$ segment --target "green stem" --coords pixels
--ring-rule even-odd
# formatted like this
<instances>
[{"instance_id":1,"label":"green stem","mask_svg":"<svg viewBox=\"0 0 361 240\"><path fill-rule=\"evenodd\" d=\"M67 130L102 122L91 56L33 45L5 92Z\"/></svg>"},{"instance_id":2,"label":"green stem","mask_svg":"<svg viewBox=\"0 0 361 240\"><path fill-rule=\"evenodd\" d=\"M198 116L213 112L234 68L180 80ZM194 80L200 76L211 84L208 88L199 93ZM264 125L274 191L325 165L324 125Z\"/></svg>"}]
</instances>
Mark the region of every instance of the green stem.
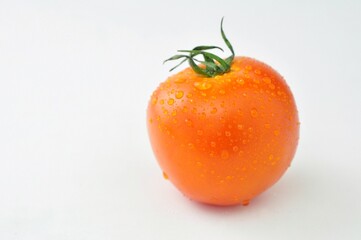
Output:
<instances>
[{"instance_id":1,"label":"green stem","mask_svg":"<svg viewBox=\"0 0 361 240\"><path fill-rule=\"evenodd\" d=\"M214 46L198 46L190 50L178 50L178 52L183 53L187 53L190 55L181 54L175 55L168 59L163 62L181 59L183 60L169 71L171 71L179 66L187 60L189 64L195 72L204 76L209 77L213 77L217 75L221 75L229 71L233 60L235 55L233 48L231 44L227 38L223 30L223 17L221 23L221 32L222 38L227 46L231 52L231 56L225 59L223 59L216 55L206 51L207 50L218 49L222 51L224 50L220 47ZM195 57L199 55L203 56L203 61L197 60ZM194 62L199 62L205 66L204 68L199 66Z\"/></svg>"}]
</instances>

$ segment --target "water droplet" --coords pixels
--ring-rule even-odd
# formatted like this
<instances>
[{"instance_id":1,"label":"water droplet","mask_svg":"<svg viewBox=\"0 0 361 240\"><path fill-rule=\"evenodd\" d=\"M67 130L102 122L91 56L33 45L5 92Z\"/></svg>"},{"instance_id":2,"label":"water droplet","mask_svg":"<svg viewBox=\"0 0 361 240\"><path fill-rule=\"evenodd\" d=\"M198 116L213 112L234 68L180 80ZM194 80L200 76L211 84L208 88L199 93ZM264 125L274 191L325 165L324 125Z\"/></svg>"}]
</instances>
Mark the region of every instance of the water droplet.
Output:
<instances>
[{"instance_id":1,"label":"water droplet","mask_svg":"<svg viewBox=\"0 0 361 240\"><path fill-rule=\"evenodd\" d=\"M223 150L221 153L221 158L224 159L228 159L229 158L229 154L227 150Z\"/></svg>"},{"instance_id":2,"label":"water droplet","mask_svg":"<svg viewBox=\"0 0 361 240\"><path fill-rule=\"evenodd\" d=\"M149 120L149 123L153 123L153 119L151 117Z\"/></svg>"},{"instance_id":3,"label":"water droplet","mask_svg":"<svg viewBox=\"0 0 361 240\"><path fill-rule=\"evenodd\" d=\"M236 82L241 85L244 85L245 82L244 79L240 78L241 79L237 79Z\"/></svg>"},{"instance_id":4,"label":"water droplet","mask_svg":"<svg viewBox=\"0 0 361 240\"><path fill-rule=\"evenodd\" d=\"M229 131L225 131L225 135L228 137L232 136L231 135L231 132Z\"/></svg>"},{"instance_id":5,"label":"water droplet","mask_svg":"<svg viewBox=\"0 0 361 240\"><path fill-rule=\"evenodd\" d=\"M275 136L277 136L281 133L280 132L279 130L275 130L274 133Z\"/></svg>"},{"instance_id":6,"label":"water droplet","mask_svg":"<svg viewBox=\"0 0 361 240\"><path fill-rule=\"evenodd\" d=\"M257 109L253 108L251 111L251 115L254 119L255 118L258 116L258 112Z\"/></svg>"},{"instance_id":7,"label":"water droplet","mask_svg":"<svg viewBox=\"0 0 361 240\"><path fill-rule=\"evenodd\" d=\"M238 124L237 126L238 130L243 130L244 126L242 124Z\"/></svg>"},{"instance_id":8,"label":"water droplet","mask_svg":"<svg viewBox=\"0 0 361 240\"><path fill-rule=\"evenodd\" d=\"M163 178L166 180L170 179L169 178L167 174L163 171Z\"/></svg>"},{"instance_id":9,"label":"water droplet","mask_svg":"<svg viewBox=\"0 0 361 240\"><path fill-rule=\"evenodd\" d=\"M177 83L183 83L187 80L184 78L180 78L182 77L175 79L174 82Z\"/></svg>"},{"instance_id":10,"label":"water droplet","mask_svg":"<svg viewBox=\"0 0 361 240\"><path fill-rule=\"evenodd\" d=\"M192 143L188 143L188 147L191 149L194 149L194 144Z\"/></svg>"},{"instance_id":11,"label":"water droplet","mask_svg":"<svg viewBox=\"0 0 361 240\"><path fill-rule=\"evenodd\" d=\"M192 93L188 93L186 96L188 98L190 98L194 95Z\"/></svg>"},{"instance_id":12,"label":"water droplet","mask_svg":"<svg viewBox=\"0 0 361 240\"><path fill-rule=\"evenodd\" d=\"M185 119L185 122L187 126L192 126L193 124L191 120L187 119Z\"/></svg>"},{"instance_id":13,"label":"water droplet","mask_svg":"<svg viewBox=\"0 0 361 240\"><path fill-rule=\"evenodd\" d=\"M262 72L258 69L254 70L254 73L258 75L262 74L260 73Z\"/></svg>"},{"instance_id":14,"label":"water droplet","mask_svg":"<svg viewBox=\"0 0 361 240\"><path fill-rule=\"evenodd\" d=\"M248 65L244 68L249 71L252 70L252 66Z\"/></svg>"},{"instance_id":15,"label":"water droplet","mask_svg":"<svg viewBox=\"0 0 361 240\"><path fill-rule=\"evenodd\" d=\"M198 161L197 163L196 161L196 165L199 167L202 167L203 164L202 163Z\"/></svg>"},{"instance_id":16,"label":"water droplet","mask_svg":"<svg viewBox=\"0 0 361 240\"><path fill-rule=\"evenodd\" d=\"M170 99L166 102L170 105L173 105L174 103L174 99L172 98L168 98Z\"/></svg>"},{"instance_id":17,"label":"water droplet","mask_svg":"<svg viewBox=\"0 0 361 240\"><path fill-rule=\"evenodd\" d=\"M194 85L198 90L206 90L211 88L212 86L212 84L206 81L201 81L203 82L195 82Z\"/></svg>"},{"instance_id":18,"label":"water droplet","mask_svg":"<svg viewBox=\"0 0 361 240\"><path fill-rule=\"evenodd\" d=\"M247 142L247 140L245 139L241 141L243 142L241 143L246 144Z\"/></svg>"},{"instance_id":19,"label":"water droplet","mask_svg":"<svg viewBox=\"0 0 361 240\"><path fill-rule=\"evenodd\" d=\"M269 123L265 123L267 124L264 124L264 127L268 129L270 128L270 124Z\"/></svg>"},{"instance_id":20,"label":"water droplet","mask_svg":"<svg viewBox=\"0 0 361 240\"><path fill-rule=\"evenodd\" d=\"M164 99L161 99L160 102L161 105L165 104L164 103Z\"/></svg>"},{"instance_id":21,"label":"water droplet","mask_svg":"<svg viewBox=\"0 0 361 240\"><path fill-rule=\"evenodd\" d=\"M177 112L176 110L173 110L171 114L172 116L176 116Z\"/></svg>"},{"instance_id":22,"label":"water droplet","mask_svg":"<svg viewBox=\"0 0 361 240\"><path fill-rule=\"evenodd\" d=\"M269 160L273 160L274 157L273 154L270 154L268 158Z\"/></svg>"},{"instance_id":23,"label":"water droplet","mask_svg":"<svg viewBox=\"0 0 361 240\"><path fill-rule=\"evenodd\" d=\"M197 134L201 136L202 134L203 136L203 131L201 130L197 130Z\"/></svg>"},{"instance_id":24,"label":"water droplet","mask_svg":"<svg viewBox=\"0 0 361 240\"><path fill-rule=\"evenodd\" d=\"M185 106L182 108L182 112L187 112L188 110L189 109Z\"/></svg>"},{"instance_id":25,"label":"water droplet","mask_svg":"<svg viewBox=\"0 0 361 240\"><path fill-rule=\"evenodd\" d=\"M234 176L226 176L226 180L231 180L233 177Z\"/></svg>"},{"instance_id":26,"label":"water droplet","mask_svg":"<svg viewBox=\"0 0 361 240\"><path fill-rule=\"evenodd\" d=\"M214 107L211 111L212 114L215 114L217 112L217 108Z\"/></svg>"},{"instance_id":27,"label":"water droplet","mask_svg":"<svg viewBox=\"0 0 361 240\"><path fill-rule=\"evenodd\" d=\"M236 152L240 149L239 148L238 146L234 146L233 149L234 152Z\"/></svg>"},{"instance_id":28,"label":"water droplet","mask_svg":"<svg viewBox=\"0 0 361 240\"><path fill-rule=\"evenodd\" d=\"M177 91L175 95L175 96L177 99L181 99L184 95L184 92L182 91Z\"/></svg>"},{"instance_id":29,"label":"water droplet","mask_svg":"<svg viewBox=\"0 0 361 240\"><path fill-rule=\"evenodd\" d=\"M272 83L271 82L271 79L267 77L263 78L263 81L268 84Z\"/></svg>"},{"instance_id":30,"label":"water droplet","mask_svg":"<svg viewBox=\"0 0 361 240\"><path fill-rule=\"evenodd\" d=\"M250 200L243 200L242 203L243 206L248 206L250 202Z\"/></svg>"},{"instance_id":31,"label":"water droplet","mask_svg":"<svg viewBox=\"0 0 361 240\"><path fill-rule=\"evenodd\" d=\"M210 143L211 147L215 147L216 145L217 144L213 141Z\"/></svg>"},{"instance_id":32,"label":"water droplet","mask_svg":"<svg viewBox=\"0 0 361 240\"><path fill-rule=\"evenodd\" d=\"M157 102L158 101L157 97L153 97L151 103L152 101L152 103L154 106Z\"/></svg>"},{"instance_id":33,"label":"water droplet","mask_svg":"<svg viewBox=\"0 0 361 240\"><path fill-rule=\"evenodd\" d=\"M273 84L269 84L269 88L271 89L275 89L275 85Z\"/></svg>"},{"instance_id":34,"label":"water droplet","mask_svg":"<svg viewBox=\"0 0 361 240\"><path fill-rule=\"evenodd\" d=\"M221 94L225 94L225 90L224 89L220 89L222 90L219 90L220 95Z\"/></svg>"}]
</instances>

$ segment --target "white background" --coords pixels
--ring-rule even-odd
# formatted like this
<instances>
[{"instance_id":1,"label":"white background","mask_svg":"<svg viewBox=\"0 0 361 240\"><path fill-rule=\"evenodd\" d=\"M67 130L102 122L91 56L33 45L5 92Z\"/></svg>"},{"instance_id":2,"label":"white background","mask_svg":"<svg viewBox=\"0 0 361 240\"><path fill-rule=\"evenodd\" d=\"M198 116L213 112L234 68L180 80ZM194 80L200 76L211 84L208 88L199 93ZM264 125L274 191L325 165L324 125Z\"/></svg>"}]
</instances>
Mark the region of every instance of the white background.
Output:
<instances>
[{"instance_id":1,"label":"white background","mask_svg":"<svg viewBox=\"0 0 361 240\"><path fill-rule=\"evenodd\" d=\"M361 239L361 92L361 1L221 1L217 0L179 1L69 1L0 1L0 239L52 240L137 239ZM150 93L169 75L168 70L173 64L162 65L162 61L175 53L176 49L188 49L201 44L213 44L224 46L219 31L221 16L225 16L224 28L238 55L250 56L268 63L283 75L293 91L298 105L301 123L301 136L298 150L292 166L278 183L247 206L223 208L201 205L188 200L163 178L149 145L145 122L145 113Z\"/></svg>"}]
</instances>

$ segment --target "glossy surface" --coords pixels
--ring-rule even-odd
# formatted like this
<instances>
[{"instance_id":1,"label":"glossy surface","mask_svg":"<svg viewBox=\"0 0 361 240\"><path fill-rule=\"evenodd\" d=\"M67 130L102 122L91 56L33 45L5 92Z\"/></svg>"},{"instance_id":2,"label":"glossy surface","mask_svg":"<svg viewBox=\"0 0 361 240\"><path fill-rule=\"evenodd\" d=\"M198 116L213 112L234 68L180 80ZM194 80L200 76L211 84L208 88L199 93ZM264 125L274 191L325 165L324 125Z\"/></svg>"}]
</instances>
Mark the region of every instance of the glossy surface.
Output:
<instances>
[{"instance_id":1,"label":"glossy surface","mask_svg":"<svg viewBox=\"0 0 361 240\"><path fill-rule=\"evenodd\" d=\"M182 192L191 199L209 204L222 205L247 204L253 198L271 186L279 179L289 166L296 150L299 134L299 123L297 109L291 91L281 76L270 67L254 59L243 57L237 57L234 61L230 72L213 78L206 78L198 76L189 68L169 78L161 84L153 94L149 103L147 117L148 129L153 150L165 176Z\"/></svg>"}]
</instances>

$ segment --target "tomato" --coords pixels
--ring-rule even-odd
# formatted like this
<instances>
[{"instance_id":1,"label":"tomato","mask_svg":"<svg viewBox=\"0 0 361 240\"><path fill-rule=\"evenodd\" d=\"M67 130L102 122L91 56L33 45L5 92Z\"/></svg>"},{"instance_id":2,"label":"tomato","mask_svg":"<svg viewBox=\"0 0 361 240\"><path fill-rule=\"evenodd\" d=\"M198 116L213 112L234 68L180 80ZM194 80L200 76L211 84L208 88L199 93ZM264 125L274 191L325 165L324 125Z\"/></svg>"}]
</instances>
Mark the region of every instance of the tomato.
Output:
<instances>
[{"instance_id":1,"label":"tomato","mask_svg":"<svg viewBox=\"0 0 361 240\"><path fill-rule=\"evenodd\" d=\"M222 205L248 204L251 199L263 192L279 180L290 165L297 147L299 135L299 121L297 109L293 95L282 76L266 64L248 57L234 57L228 71L222 74L211 77L203 76L189 68L171 76L156 89L152 95L147 110L147 125L152 148L166 179L170 180L183 194L193 200L209 204Z\"/></svg>"}]
</instances>

